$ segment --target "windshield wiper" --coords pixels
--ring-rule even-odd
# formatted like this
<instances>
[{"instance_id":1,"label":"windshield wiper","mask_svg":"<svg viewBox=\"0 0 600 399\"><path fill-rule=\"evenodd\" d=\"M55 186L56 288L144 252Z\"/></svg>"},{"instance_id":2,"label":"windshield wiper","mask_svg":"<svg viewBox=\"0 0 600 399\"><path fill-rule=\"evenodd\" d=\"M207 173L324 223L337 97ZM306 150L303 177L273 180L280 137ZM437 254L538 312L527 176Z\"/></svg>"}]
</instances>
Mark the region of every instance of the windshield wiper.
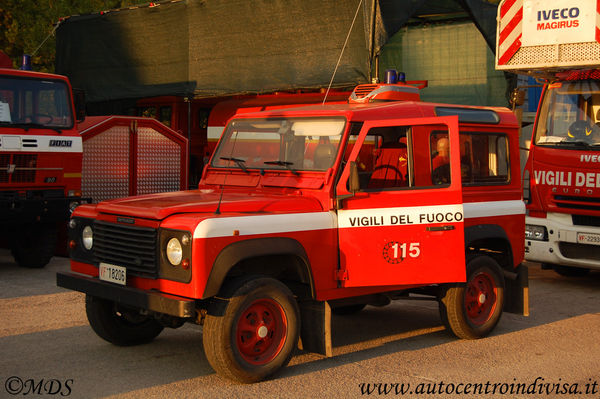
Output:
<instances>
[{"instance_id":1,"label":"windshield wiper","mask_svg":"<svg viewBox=\"0 0 600 399\"><path fill-rule=\"evenodd\" d=\"M585 141L581 140L570 140L566 141L561 141L555 144L561 145L574 146L582 146L587 147L591 146L591 144Z\"/></svg>"},{"instance_id":2,"label":"windshield wiper","mask_svg":"<svg viewBox=\"0 0 600 399\"><path fill-rule=\"evenodd\" d=\"M278 160L276 161L264 161L263 163L267 165L273 165L284 166L294 174L296 175L300 174L298 172L290 167L290 166L294 164L291 162Z\"/></svg>"},{"instance_id":3,"label":"windshield wiper","mask_svg":"<svg viewBox=\"0 0 600 399\"><path fill-rule=\"evenodd\" d=\"M236 163L238 167L244 171L245 173L249 173L245 165L245 160L243 159L232 157L220 157L221 160L230 161L232 161Z\"/></svg>"}]
</instances>

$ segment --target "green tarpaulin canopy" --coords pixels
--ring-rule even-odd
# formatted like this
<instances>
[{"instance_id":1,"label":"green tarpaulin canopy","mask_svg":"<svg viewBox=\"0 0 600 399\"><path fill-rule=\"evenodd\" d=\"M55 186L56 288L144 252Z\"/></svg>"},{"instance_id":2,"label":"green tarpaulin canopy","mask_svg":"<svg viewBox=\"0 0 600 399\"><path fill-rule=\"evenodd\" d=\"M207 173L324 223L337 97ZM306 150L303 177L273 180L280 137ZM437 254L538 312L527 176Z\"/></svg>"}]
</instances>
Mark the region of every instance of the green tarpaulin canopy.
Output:
<instances>
[{"instance_id":1,"label":"green tarpaulin canopy","mask_svg":"<svg viewBox=\"0 0 600 399\"><path fill-rule=\"evenodd\" d=\"M494 45L496 6L485 0L263 0L178 0L148 4L139 8L116 10L90 15L70 17L61 23L57 31L56 72L68 76L75 87L86 90L87 101L94 102L167 95L204 97L326 87L330 81L347 36L348 40L333 82L333 87L348 87L370 81L375 74L372 68L374 58L394 34L406 24L429 22L452 18L472 19L490 47Z\"/></svg>"}]
</instances>

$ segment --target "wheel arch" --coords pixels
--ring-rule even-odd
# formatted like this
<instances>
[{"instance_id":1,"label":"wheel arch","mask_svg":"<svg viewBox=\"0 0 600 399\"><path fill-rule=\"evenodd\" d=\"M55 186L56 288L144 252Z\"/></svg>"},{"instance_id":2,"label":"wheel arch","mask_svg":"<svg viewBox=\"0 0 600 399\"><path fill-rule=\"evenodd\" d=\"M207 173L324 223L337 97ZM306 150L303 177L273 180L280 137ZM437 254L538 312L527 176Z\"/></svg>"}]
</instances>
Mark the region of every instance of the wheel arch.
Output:
<instances>
[{"instance_id":1,"label":"wheel arch","mask_svg":"<svg viewBox=\"0 0 600 399\"><path fill-rule=\"evenodd\" d=\"M290 288L294 294L303 297L315 298L314 285L308 256L301 243L294 239L283 237L272 237L251 239L237 242L228 245L218 254L214 262L204 291L203 298L209 298L218 294L223 284L229 277L247 274L258 274L273 277L280 280Z\"/></svg>"},{"instance_id":2,"label":"wheel arch","mask_svg":"<svg viewBox=\"0 0 600 399\"><path fill-rule=\"evenodd\" d=\"M489 256L496 260L501 267L506 270L512 271L515 267L513 250L507 233L501 226L493 224L484 224L480 225L470 226L465 228L465 251L467 258L480 254Z\"/></svg>"}]
</instances>

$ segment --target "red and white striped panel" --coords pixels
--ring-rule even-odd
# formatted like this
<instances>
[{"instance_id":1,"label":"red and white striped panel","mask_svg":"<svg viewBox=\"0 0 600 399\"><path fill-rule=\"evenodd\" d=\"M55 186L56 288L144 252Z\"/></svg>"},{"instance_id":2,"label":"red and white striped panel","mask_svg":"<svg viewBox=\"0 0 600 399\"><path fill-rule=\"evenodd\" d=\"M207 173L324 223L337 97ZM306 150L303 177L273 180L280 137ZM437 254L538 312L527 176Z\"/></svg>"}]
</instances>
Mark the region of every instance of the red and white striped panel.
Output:
<instances>
[{"instance_id":1,"label":"red and white striped panel","mask_svg":"<svg viewBox=\"0 0 600 399\"><path fill-rule=\"evenodd\" d=\"M505 65L521 47L523 12L523 0L507 0L502 3L500 7L499 18L499 32L497 51L498 65Z\"/></svg>"},{"instance_id":2,"label":"red and white striped panel","mask_svg":"<svg viewBox=\"0 0 600 399\"><path fill-rule=\"evenodd\" d=\"M600 43L600 0L597 0L596 11L596 20L595 37L597 42Z\"/></svg>"}]
</instances>

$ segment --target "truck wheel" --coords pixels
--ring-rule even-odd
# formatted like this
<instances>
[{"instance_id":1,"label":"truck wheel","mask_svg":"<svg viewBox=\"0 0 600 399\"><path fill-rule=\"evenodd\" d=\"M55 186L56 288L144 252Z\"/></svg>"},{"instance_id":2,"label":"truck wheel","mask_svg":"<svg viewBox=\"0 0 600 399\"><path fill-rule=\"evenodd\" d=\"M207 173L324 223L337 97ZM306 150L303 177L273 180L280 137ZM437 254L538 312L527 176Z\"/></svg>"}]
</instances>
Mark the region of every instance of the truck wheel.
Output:
<instances>
[{"instance_id":1,"label":"truck wheel","mask_svg":"<svg viewBox=\"0 0 600 399\"><path fill-rule=\"evenodd\" d=\"M467 283L458 284L445 288L439 301L439 308L442 321L457 337L464 339L474 339L483 337L490 333L500 320L504 303L504 278L499 265L493 258L486 256L478 256L469 261L467 265Z\"/></svg>"},{"instance_id":2,"label":"truck wheel","mask_svg":"<svg viewBox=\"0 0 600 399\"><path fill-rule=\"evenodd\" d=\"M299 326L299 309L297 303L289 289L276 279L258 277L233 281L224 288L219 296L227 298L227 303L221 312L209 311L204 323L203 332L203 344L206 357L215 371L222 376L243 383L259 382L287 365L298 342Z\"/></svg>"},{"instance_id":3,"label":"truck wheel","mask_svg":"<svg viewBox=\"0 0 600 399\"><path fill-rule=\"evenodd\" d=\"M57 240L57 231L54 225L29 225L17 232L12 242L11 250L11 254L19 266L30 268L42 268L48 264L55 251Z\"/></svg>"},{"instance_id":4,"label":"truck wheel","mask_svg":"<svg viewBox=\"0 0 600 399\"><path fill-rule=\"evenodd\" d=\"M351 305L336 307L331 309L331 312L336 315L340 315L342 316L355 314L359 312L365 308L366 304L353 304L355 305Z\"/></svg>"},{"instance_id":5,"label":"truck wheel","mask_svg":"<svg viewBox=\"0 0 600 399\"><path fill-rule=\"evenodd\" d=\"M111 343L120 346L128 346L147 343L153 340L163 330L163 326L153 318L146 315L142 315L139 311L120 306L111 301L87 295L86 296L86 314L91 327L98 336Z\"/></svg>"},{"instance_id":6,"label":"truck wheel","mask_svg":"<svg viewBox=\"0 0 600 399\"><path fill-rule=\"evenodd\" d=\"M552 265L553 270L560 275L566 277L582 277L587 275L590 271L590 269L577 267L573 267L557 265Z\"/></svg>"}]
</instances>

